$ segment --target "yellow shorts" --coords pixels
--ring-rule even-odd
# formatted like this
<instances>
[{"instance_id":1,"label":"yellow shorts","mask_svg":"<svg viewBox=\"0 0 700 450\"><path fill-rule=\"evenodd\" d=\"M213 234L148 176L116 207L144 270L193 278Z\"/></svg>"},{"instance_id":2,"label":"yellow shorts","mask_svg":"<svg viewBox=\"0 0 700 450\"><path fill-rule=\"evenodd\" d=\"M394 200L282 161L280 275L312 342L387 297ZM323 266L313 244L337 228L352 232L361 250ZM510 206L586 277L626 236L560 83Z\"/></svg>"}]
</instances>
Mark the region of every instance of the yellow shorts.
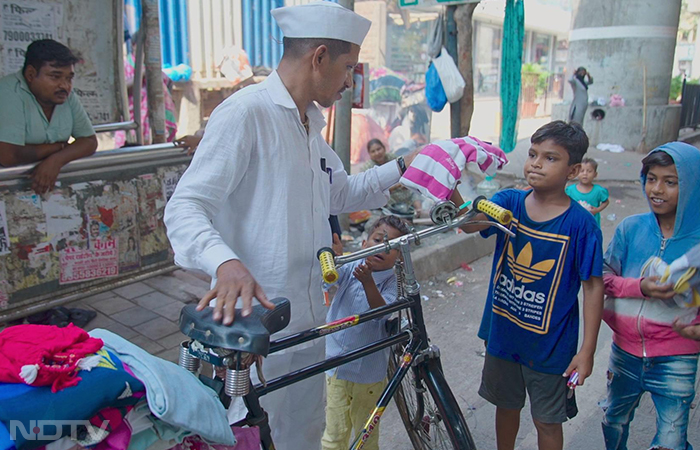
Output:
<instances>
[{"instance_id":1,"label":"yellow shorts","mask_svg":"<svg viewBox=\"0 0 700 450\"><path fill-rule=\"evenodd\" d=\"M380 396L387 384L387 379L377 383L363 384L337 379L337 374L332 377L326 377L327 384L326 421L326 426L322 440L322 450L347 450L350 443L364 427ZM378 442L379 430L378 425L363 448L367 450L378 450Z\"/></svg>"}]
</instances>

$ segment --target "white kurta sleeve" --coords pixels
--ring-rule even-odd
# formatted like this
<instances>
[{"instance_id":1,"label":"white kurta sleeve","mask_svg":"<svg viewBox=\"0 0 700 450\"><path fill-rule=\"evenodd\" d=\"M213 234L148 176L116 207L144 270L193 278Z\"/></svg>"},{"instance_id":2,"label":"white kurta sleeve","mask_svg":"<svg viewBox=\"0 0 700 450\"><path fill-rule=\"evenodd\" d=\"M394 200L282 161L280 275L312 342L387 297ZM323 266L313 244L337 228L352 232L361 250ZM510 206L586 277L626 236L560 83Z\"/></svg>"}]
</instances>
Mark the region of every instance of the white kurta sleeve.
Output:
<instances>
[{"instance_id":1,"label":"white kurta sleeve","mask_svg":"<svg viewBox=\"0 0 700 450\"><path fill-rule=\"evenodd\" d=\"M336 153L324 142L324 148L323 152L328 161L328 166L333 169L333 181L330 188L330 211L332 215L347 213L364 209L375 209L385 205L389 197L388 189L399 181L401 173L396 162L392 161L382 166L376 167L355 175L348 175Z\"/></svg>"},{"instance_id":2,"label":"white kurta sleeve","mask_svg":"<svg viewBox=\"0 0 700 450\"><path fill-rule=\"evenodd\" d=\"M189 167L179 181L174 193L166 206L164 219L168 237L175 254L175 263L183 267L203 270L215 278L217 268L223 263L232 259L238 259L236 253L226 244L218 231L213 227L212 222L222 208L227 207L227 199L233 193L243 177L249 164L255 138L252 133L256 128L247 122L248 114L246 109L233 102L227 102L216 109L208 122L204 136Z\"/></svg>"}]
</instances>

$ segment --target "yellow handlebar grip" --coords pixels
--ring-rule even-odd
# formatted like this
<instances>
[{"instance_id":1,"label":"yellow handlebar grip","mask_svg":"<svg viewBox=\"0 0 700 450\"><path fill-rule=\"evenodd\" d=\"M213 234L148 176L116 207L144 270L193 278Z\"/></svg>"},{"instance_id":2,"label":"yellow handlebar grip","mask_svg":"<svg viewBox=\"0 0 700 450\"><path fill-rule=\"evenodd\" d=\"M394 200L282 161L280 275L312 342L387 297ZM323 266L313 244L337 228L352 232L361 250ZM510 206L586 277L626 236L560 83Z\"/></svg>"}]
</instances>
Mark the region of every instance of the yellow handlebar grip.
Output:
<instances>
[{"instance_id":1,"label":"yellow handlebar grip","mask_svg":"<svg viewBox=\"0 0 700 450\"><path fill-rule=\"evenodd\" d=\"M338 281L339 277L338 273L335 266L334 258L334 254L331 248L326 247L319 250L317 254L321 267L323 280L328 284L333 284Z\"/></svg>"},{"instance_id":2,"label":"yellow handlebar grip","mask_svg":"<svg viewBox=\"0 0 700 450\"><path fill-rule=\"evenodd\" d=\"M474 202L474 208L479 211L482 212L491 217L503 225L509 225L512 219L512 212L488 200L483 196L477 198Z\"/></svg>"}]
</instances>

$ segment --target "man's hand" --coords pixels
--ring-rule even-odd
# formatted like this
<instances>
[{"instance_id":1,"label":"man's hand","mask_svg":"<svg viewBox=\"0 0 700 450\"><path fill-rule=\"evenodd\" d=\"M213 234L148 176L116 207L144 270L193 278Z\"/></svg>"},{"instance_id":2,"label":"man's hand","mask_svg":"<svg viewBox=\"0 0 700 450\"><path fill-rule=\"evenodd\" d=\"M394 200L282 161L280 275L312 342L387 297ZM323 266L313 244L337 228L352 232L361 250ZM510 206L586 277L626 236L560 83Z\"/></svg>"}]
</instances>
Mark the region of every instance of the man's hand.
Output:
<instances>
[{"instance_id":1,"label":"man's hand","mask_svg":"<svg viewBox=\"0 0 700 450\"><path fill-rule=\"evenodd\" d=\"M234 322L235 306L240 296L243 304L243 316L248 316L252 311L252 300L254 296L266 309L274 309L274 304L268 300L263 290L244 265L238 260L229 260L220 265L217 270L217 282L214 288L207 293L199 302L197 310L201 311L216 297L217 301L213 315L214 320L219 321L223 319L224 325L230 325Z\"/></svg>"},{"instance_id":2,"label":"man's hand","mask_svg":"<svg viewBox=\"0 0 700 450\"><path fill-rule=\"evenodd\" d=\"M341 239L338 235L337 233L333 233L333 240L332 249L335 255L335 256L339 256L343 255L344 250L343 245Z\"/></svg>"},{"instance_id":3,"label":"man's hand","mask_svg":"<svg viewBox=\"0 0 700 450\"><path fill-rule=\"evenodd\" d=\"M567 378L575 371L577 371L579 375L577 385L583 385L585 379L591 375L594 363L594 352L586 352L582 351L575 355L563 375L563 376Z\"/></svg>"},{"instance_id":4,"label":"man's hand","mask_svg":"<svg viewBox=\"0 0 700 450\"><path fill-rule=\"evenodd\" d=\"M673 321L673 329L681 336L693 340L700 341L700 324L693 324L685 325L681 323L678 318Z\"/></svg>"},{"instance_id":5,"label":"man's hand","mask_svg":"<svg viewBox=\"0 0 700 450\"><path fill-rule=\"evenodd\" d=\"M52 190L55 186L56 180L60 171L63 166L57 159L52 156L49 156L35 166L28 176L32 181L32 188L36 193L40 195Z\"/></svg>"},{"instance_id":6,"label":"man's hand","mask_svg":"<svg viewBox=\"0 0 700 450\"><path fill-rule=\"evenodd\" d=\"M655 276L651 276L643 279L640 285L641 290L645 297L666 300L672 299L676 294L671 283L661 285L657 284L659 277Z\"/></svg>"},{"instance_id":7,"label":"man's hand","mask_svg":"<svg viewBox=\"0 0 700 450\"><path fill-rule=\"evenodd\" d=\"M176 144L182 146L185 151L186 151L188 156L194 154L198 146L202 139L202 137L194 135L187 135L181 138L180 138L175 141Z\"/></svg>"},{"instance_id":8,"label":"man's hand","mask_svg":"<svg viewBox=\"0 0 700 450\"><path fill-rule=\"evenodd\" d=\"M358 265L354 271L353 270L353 275L364 285L368 283L374 283L374 280L372 276L372 271L366 263L361 263L363 264Z\"/></svg>"}]
</instances>

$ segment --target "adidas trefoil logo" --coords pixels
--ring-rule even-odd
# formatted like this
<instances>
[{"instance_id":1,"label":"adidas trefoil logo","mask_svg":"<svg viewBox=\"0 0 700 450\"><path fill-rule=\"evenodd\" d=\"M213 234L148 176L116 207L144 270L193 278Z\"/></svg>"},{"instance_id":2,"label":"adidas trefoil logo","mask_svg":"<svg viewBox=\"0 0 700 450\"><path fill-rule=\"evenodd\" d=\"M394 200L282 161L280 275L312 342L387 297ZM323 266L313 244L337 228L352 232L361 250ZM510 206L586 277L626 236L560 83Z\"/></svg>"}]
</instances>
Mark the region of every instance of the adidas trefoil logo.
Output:
<instances>
[{"instance_id":1,"label":"adidas trefoil logo","mask_svg":"<svg viewBox=\"0 0 700 450\"><path fill-rule=\"evenodd\" d=\"M507 262L509 267L517 280L523 283L531 283L541 279L548 274L555 264L555 259L544 260L533 265L532 260L533 253L530 241L524 246L516 258L514 254L513 245L509 241L507 252Z\"/></svg>"}]
</instances>

